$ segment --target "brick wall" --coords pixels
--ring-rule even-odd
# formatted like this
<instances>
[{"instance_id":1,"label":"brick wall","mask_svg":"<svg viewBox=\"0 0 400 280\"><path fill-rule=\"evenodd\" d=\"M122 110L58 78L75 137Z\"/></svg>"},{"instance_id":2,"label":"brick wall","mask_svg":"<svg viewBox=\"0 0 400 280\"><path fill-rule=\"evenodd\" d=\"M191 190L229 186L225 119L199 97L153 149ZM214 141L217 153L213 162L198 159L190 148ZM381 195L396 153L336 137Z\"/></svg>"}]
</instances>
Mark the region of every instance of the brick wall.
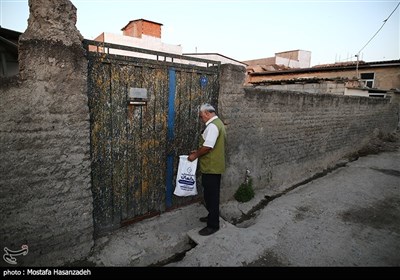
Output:
<instances>
[{"instance_id":1,"label":"brick wall","mask_svg":"<svg viewBox=\"0 0 400 280\"><path fill-rule=\"evenodd\" d=\"M326 94L313 94L266 90L261 88L242 87L244 79L244 68L232 65L222 65L222 73L219 105L221 118L227 123L227 153L228 167L226 173L223 177L222 200L230 199L244 178L246 169L250 169L255 187L267 189L272 193L278 192L315 174L325 169L346 155L359 149L380 131L384 133L394 132L398 123L398 107L383 99L375 99L363 97L341 96Z\"/></svg>"},{"instance_id":2,"label":"brick wall","mask_svg":"<svg viewBox=\"0 0 400 280\"><path fill-rule=\"evenodd\" d=\"M161 38L161 25L151 22L143 21L142 24L142 34L151 36L159 38Z\"/></svg>"},{"instance_id":3,"label":"brick wall","mask_svg":"<svg viewBox=\"0 0 400 280\"><path fill-rule=\"evenodd\" d=\"M161 38L161 24L145 20L137 20L130 22L127 27L123 30L123 35L128 36L136 37L138 38L142 38L142 35L146 35L155 37L157 38Z\"/></svg>"}]
</instances>

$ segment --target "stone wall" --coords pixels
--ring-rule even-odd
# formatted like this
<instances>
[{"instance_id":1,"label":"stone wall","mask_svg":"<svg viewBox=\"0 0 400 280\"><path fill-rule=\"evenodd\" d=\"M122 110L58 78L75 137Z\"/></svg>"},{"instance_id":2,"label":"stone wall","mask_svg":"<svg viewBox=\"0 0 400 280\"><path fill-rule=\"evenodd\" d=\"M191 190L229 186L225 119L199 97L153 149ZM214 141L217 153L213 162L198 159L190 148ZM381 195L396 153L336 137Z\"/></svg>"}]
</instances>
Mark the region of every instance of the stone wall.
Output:
<instances>
[{"instance_id":1,"label":"stone wall","mask_svg":"<svg viewBox=\"0 0 400 280\"><path fill-rule=\"evenodd\" d=\"M222 194L221 201L231 199L235 191L244 180L246 168L250 170L255 189L265 189L272 194L279 192L320 172L334 164L340 159L348 154L358 150L379 133L390 133L396 129L398 122L398 107L390 103L388 99L384 99L324 94L312 94L269 90L258 87L241 87L245 78L244 68L232 65L222 65L222 72L219 105L221 118L227 123L227 170L222 179Z\"/></svg>"},{"instance_id":2,"label":"stone wall","mask_svg":"<svg viewBox=\"0 0 400 280\"><path fill-rule=\"evenodd\" d=\"M93 209L90 179L89 111L87 103L86 87L87 63L81 43L82 37L75 27L76 19L76 9L69 1L31 0L29 4L30 8L29 26L25 33L20 37L19 48L20 76L1 80L0 85L0 133L1 145L0 162L1 172L0 181L1 249L20 250L22 245L28 245L28 255L17 257L17 265L31 266L38 265L52 266L66 264L86 257L93 246Z\"/></svg>"}]
</instances>

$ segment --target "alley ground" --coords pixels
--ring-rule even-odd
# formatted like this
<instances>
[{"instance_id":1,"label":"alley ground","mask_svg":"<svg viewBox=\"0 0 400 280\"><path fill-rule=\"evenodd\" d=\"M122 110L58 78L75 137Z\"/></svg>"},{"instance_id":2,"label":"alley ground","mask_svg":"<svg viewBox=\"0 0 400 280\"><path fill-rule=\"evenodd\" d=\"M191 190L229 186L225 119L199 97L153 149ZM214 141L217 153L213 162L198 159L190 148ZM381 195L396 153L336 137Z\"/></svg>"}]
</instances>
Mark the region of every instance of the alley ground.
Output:
<instances>
[{"instance_id":1,"label":"alley ground","mask_svg":"<svg viewBox=\"0 0 400 280\"><path fill-rule=\"evenodd\" d=\"M388 140L372 143L367 150L361 151L341 167L296 188L270 201L262 208L254 211L250 218L236 224L228 222L230 214L235 215L239 209L254 209L265 196L259 193L257 198L245 205L231 202L221 206L223 226L218 232L207 237L201 237L196 232L205 225L197 220L207 212L201 204L194 204L121 229L113 234L99 239L88 262L96 266L130 266L201 267L271 267L360 267L400 267L400 161L399 136Z\"/></svg>"}]
</instances>

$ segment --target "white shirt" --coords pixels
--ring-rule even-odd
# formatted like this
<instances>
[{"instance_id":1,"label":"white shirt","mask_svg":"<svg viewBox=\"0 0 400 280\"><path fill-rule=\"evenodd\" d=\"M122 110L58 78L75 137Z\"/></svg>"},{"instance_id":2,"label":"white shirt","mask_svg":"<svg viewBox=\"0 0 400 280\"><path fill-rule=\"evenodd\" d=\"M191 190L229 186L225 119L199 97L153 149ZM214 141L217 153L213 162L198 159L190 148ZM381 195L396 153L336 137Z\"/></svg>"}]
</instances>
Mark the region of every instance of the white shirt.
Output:
<instances>
[{"instance_id":1,"label":"white shirt","mask_svg":"<svg viewBox=\"0 0 400 280\"><path fill-rule=\"evenodd\" d=\"M217 127L215 124L211 123L214 120L218 118L218 116L214 116L206 122L206 127L203 133L202 132L202 136L204 140L203 146L213 148L219 135L219 132Z\"/></svg>"}]
</instances>

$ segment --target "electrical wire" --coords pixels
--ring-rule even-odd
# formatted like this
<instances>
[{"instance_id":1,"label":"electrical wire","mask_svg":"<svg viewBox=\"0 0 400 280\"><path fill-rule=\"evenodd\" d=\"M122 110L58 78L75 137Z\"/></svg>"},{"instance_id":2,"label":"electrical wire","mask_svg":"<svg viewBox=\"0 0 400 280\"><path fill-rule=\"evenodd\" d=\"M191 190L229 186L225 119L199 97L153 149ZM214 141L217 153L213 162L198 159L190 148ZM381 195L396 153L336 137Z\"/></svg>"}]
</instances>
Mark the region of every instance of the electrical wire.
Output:
<instances>
[{"instance_id":1,"label":"electrical wire","mask_svg":"<svg viewBox=\"0 0 400 280\"><path fill-rule=\"evenodd\" d=\"M382 25L379 29L372 37L360 50L357 54L357 58L361 52L373 39L380 31L389 19L399 6L400 5L400 1L395 8L388 17L384 20Z\"/></svg>"}]
</instances>

